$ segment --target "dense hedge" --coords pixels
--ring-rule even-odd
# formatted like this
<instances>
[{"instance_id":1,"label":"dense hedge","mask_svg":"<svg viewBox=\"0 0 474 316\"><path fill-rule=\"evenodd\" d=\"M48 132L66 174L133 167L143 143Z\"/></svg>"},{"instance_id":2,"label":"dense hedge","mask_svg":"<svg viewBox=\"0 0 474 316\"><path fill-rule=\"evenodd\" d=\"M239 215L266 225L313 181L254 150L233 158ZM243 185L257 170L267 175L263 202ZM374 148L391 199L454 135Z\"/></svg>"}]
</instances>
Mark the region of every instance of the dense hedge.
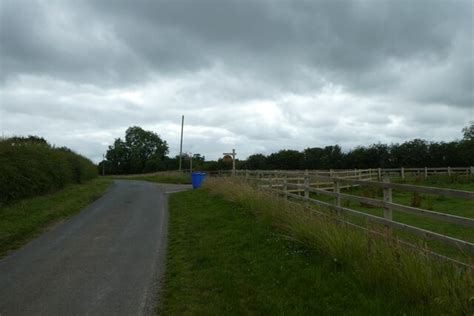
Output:
<instances>
[{"instance_id":1,"label":"dense hedge","mask_svg":"<svg viewBox=\"0 0 474 316\"><path fill-rule=\"evenodd\" d=\"M0 140L0 205L23 198L48 193L62 188L69 183L79 183L92 178L97 177L97 167L88 159L73 152L69 149L64 147L60 148L56 148L49 145L44 139L32 136L27 138L12 138Z\"/></svg>"}]
</instances>

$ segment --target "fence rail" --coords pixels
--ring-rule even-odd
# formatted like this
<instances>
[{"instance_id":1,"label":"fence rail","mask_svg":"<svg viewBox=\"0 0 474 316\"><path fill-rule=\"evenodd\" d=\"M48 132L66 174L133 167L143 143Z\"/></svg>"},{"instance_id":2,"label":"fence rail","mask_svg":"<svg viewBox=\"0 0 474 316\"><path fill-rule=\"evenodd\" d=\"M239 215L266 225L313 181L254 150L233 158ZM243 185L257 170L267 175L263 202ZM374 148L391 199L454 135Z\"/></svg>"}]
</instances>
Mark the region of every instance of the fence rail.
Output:
<instances>
[{"instance_id":1,"label":"fence rail","mask_svg":"<svg viewBox=\"0 0 474 316\"><path fill-rule=\"evenodd\" d=\"M474 243L464 240L393 220L393 211L401 212L432 219L470 228L474 228L474 218L471 218L424 209L392 202L393 190L429 194L446 197L453 197L468 200L474 200L474 192L423 186L395 183L389 182L390 173L396 172L406 176L409 172L416 173L423 171L423 175L443 172L447 174L459 173L471 175L473 170L469 168L413 168L349 170L311 171L300 171L236 170L235 175L257 183L258 187L280 194L286 199L291 199L326 207L342 214L348 214L381 224L390 229L394 228L432 240L440 241L463 251L474 253ZM383 193L383 199L372 198L349 194L341 192L342 189L357 186L367 186L381 189ZM381 208L385 211L383 217L370 214L347 207L342 207L342 200L354 201ZM315 193L335 198L334 203L327 202L311 198L309 193ZM379 178L384 181L373 180Z\"/></svg>"}]
</instances>

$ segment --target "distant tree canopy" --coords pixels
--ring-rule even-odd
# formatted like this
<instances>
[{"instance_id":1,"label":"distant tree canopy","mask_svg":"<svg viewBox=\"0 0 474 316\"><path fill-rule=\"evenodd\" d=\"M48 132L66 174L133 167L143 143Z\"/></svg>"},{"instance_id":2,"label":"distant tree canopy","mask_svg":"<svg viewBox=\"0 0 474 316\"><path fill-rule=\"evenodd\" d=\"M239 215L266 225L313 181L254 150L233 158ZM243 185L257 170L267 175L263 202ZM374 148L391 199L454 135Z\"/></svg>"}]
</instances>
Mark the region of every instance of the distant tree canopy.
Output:
<instances>
[{"instance_id":1,"label":"distant tree canopy","mask_svg":"<svg viewBox=\"0 0 474 316\"><path fill-rule=\"evenodd\" d=\"M474 166L474 121L468 126L462 129L463 140L447 142L431 142L420 139L414 139L402 143L388 144L374 144L367 146L358 146L344 153L339 145L320 147L308 147L302 151L292 150L282 150L266 155L260 153L249 156L246 160L236 160L236 168L241 169L261 170L282 169L290 170L319 169L329 169L378 168L419 167ZM139 127L130 127L126 132L125 140L117 139L107 152L106 174L124 174L150 172L165 170L177 170L179 165L179 155L172 158L166 156L168 152L168 144L155 133L143 130ZM222 158L215 161L206 161L204 156L200 154L193 154L193 170L213 171L218 170L228 170L232 168L232 163L226 162ZM182 159L182 170L190 170L190 154L184 153ZM32 138L28 141L41 143L42 139Z\"/></svg>"},{"instance_id":2,"label":"distant tree canopy","mask_svg":"<svg viewBox=\"0 0 474 316\"><path fill-rule=\"evenodd\" d=\"M462 129L463 139L459 141L445 142L431 142L420 139L415 139L399 144L373 144L369 146L359 146L349 151L344 153L339 145L322 147L310 147L302 151L290 150L281 150L269 155L257 154L249 156L247 160L237 165L242 169L286 169L290 170L299 169L333 169L342 168L346 169L361 168L419 167L474 166L474 121L468 126Z\"/></svg>"},{"instance_id":3,"label":"distant tree canopy","mask_svg":"<svg viewBox=\"0 0 474 316\"><path fill-rule=\"evenodd\" d=\"M467 126L462 129L463 135L463 139L466 140L474 140L474 121L471 121L469 126Z\"/></svg>"},{"instance_id":4,"label":"distant tree canopy","mask_svg":"<svg viewBox=\"0 0 474 316\"><path fill-rule=\"evenodd\" d=\"M106 167L107 174L128 174L150 172L162 170L166 170L165 158L168 153L168 144L155 133L150 131L146 131L139 127L134 126L127 129L124 142L121 138L115 139L114 144L108 148L106 155L107 160Z\"/></svg>"}]
</instances>

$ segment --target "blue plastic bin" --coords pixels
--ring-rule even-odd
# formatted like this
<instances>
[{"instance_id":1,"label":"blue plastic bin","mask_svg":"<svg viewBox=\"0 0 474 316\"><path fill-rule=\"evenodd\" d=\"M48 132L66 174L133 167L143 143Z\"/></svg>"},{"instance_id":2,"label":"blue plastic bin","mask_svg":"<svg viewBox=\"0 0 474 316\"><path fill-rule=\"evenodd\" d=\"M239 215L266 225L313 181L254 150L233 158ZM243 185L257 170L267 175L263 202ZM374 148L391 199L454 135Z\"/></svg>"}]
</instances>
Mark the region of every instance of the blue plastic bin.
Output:
<instances>
[{"instance_id":1,"label":"blue plastic bin","mask_svg":"<svg viewBox=\"0 0 474 316\"><path fill-rule=\"evenodd\" d=\"M192 181L193 189L199 188L201 187L204 180L206 176L206 173L200 172L193 172L192 175Z\"/></svg>"}]
</instances>

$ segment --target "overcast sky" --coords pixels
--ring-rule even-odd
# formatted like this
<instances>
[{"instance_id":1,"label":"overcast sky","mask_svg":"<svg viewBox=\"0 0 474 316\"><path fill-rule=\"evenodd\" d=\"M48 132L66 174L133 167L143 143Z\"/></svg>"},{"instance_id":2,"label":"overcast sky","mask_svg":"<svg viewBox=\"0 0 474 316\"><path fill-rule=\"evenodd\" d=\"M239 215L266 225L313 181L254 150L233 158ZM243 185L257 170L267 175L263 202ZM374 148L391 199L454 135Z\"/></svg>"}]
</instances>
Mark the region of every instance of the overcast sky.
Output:
<instances>
[{"instance_id":1,"label":"overcast sky","mask_svg":"<svg viewBox=\"0 0 474 316\"><path fill-rule=\"evenodd\" d=\"M474 119L474 4L473 0L459 1L371 0L349 1L131 1L38 1L0 0L0 132L4 135L38 135L59 146L67 146L97 162L115 138L123 137L127 127L137 125L156 132L169 143L171 155L178 154L181 116L185 115L184 151L203 154L210 160L235 147L240 159L254 153L339 144L346 150L358 145L398 142L416 138L440 141L448 141L461 138L461 129Z\"/></svg>"}]
</instances>

